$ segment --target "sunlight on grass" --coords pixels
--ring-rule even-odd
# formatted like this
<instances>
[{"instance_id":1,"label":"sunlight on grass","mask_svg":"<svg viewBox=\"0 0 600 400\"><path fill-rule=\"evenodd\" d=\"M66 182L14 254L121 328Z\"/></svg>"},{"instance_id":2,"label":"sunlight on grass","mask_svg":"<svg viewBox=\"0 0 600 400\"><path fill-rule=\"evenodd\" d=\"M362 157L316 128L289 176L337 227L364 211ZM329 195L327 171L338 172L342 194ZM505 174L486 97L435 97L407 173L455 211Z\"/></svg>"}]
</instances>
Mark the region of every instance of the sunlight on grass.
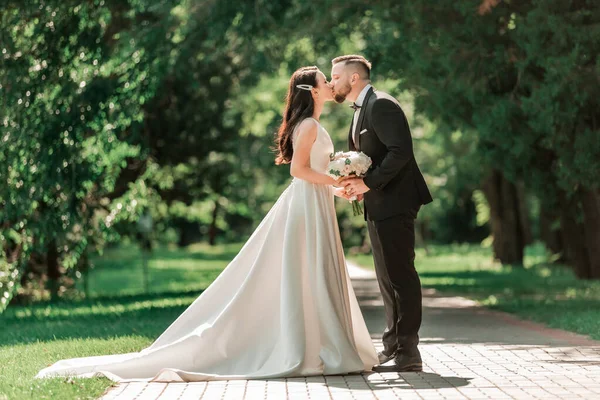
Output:
<instances>
[{"instance_id":1,"label":"sunlight on grass","mask_svg":"<svg viewBox=\"0 0 600 400\"><path fill-rule=\"evenodd\" d=\"M125 303L117 304L106 304L110 302L108 300L94 304L87 304L80 302L76 302L72 304L66 303L62 305L56 305L34 306L27 308L17 308L13 315L14 319L18 320L33 319L59 319L63 317L103 315L122 315L140 310L151 309L157 310L163 308L188 305L192 301L198 296L188 296L182 295L176 298L166 298L150 299L143 301L135 301L127 304L127 299L120 298ZM7 320L12 319L7 316Z\"/></svg>"},{"instance_id":2,"label":"sunlight on grass","mask_svg":"<svg viewBox=\"0 0 600 400\"><path fill-rule=\"evenodd\" d=\"M84 379L74 379L58 378L38 380L31 379L40 369L53 363L62 358L67 358L131 352L148 345L149 339L138 336L131 335L114 339L78 339L58 340L47 343L18 344L8 347L0 347L0 363L4 366L10 366L1 370L0 393L10 399L90 399L97 398L113 383L106 378Z\"/></svg>"}]
</instances>

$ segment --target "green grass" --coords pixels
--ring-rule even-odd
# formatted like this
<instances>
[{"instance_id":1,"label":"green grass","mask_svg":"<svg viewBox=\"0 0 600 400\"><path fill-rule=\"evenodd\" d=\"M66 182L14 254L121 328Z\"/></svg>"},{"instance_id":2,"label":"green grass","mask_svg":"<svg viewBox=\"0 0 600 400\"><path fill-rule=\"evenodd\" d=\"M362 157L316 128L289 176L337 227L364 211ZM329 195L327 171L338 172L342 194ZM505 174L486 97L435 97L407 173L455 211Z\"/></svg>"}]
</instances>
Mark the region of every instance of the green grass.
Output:
<instances>
[{"instance_id":1,"label":"green grass","mask_svg":"<svg viewBox=\"0 0 600 400\"><path fill-rule=\"evenodd\" d=\"M587 335L600 341L600 281L586 281L578 280L568 267L550 264L542 246L538 244L527 248L524 268L505 266L493 262L491 250L475 245L430 246L427 255L423 249L417 249L416 264L423 287L432 288L444 293L461 295L472 298L489 307L513 313L523 318L543 323L551 327L563 329ZM372 256L362 255L350 258L362 266L373 268Z\"/></svg>"},{"instance_id":2,"label":"green grass","mask_svg":"<svg viewBox=\"0 0 600 400\"><path fill-rule=\"evenodd\" d=\"M149 264L150 294L143 294L142 265L138 250L134 247L127 246L107 251L104 256L94 260L96 267L90 274L90 299L52 304L44 302L27 307L10 307L0 318L0 399L95 399L112 383L107 379L64 379L60 378L37 380L32 379L39 370L61 359L68 358L138 351L152 343L169 325L218 275L239 250L239 244L211 248L205 245L195 245L183 250L163 248L156 250Z\"/></svg>"},{"instance_id":3,"label":"green grass","mask_svg":"<svg viewBox=\"0 0 600 400\"><path fill-rule=\"evenodd\" d=\"M149 263L149 284L151 292L156 293L202 290L207 287L233 258L241 248L240 244L221 245L213 247L203 244L189 245L184 251L175 247L169 248L159 248L154 251ZM123 246L119 248L109 250L106 255L94 260L95 268L90 272L89 287L91 296L119 296L143 293L143 271L141 253L135 246Z\"/></svg>"}]
</instances>

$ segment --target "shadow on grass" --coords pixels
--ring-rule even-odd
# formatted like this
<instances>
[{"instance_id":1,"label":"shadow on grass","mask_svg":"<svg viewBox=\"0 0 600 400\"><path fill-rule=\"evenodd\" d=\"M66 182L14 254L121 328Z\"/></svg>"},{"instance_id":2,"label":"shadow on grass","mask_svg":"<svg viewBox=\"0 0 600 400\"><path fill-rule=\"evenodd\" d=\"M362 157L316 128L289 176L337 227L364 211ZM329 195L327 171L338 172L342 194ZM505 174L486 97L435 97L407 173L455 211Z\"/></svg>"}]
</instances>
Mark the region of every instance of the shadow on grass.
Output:
<instances>
[{"instance_id":1,"label":"shadow on grass","mask_svg":"<svg viewBox=\"0 0 600 400\"><path fill-rule=\"evenodd\" d=\"M56 316L52 313L52 309L59 310L80 309L80 308L97 306L106 307L114 305L118 305L126 307L132 303L153 302L170 299L180 299L184 297L199 296L204 290L191 289L189 290L169 291L118 295L107 295L95 296L89 299L73 300L60 300L55 302L45 301L38 302L28 307L14 307L10 309L3 315L2 319L5 320L17 319L21 321L25 320L24 315L31 318L38 318L51 319Z\"/></svg>"},{"instance_id":2,"label":"shadow on grass","mask_svg":"<svg viewBox=\"0 0 600 400\"><path fill-rule=\"evenodd\" d=\"M191 250L171 249L160 247L150 253L150 257L153 262L186 260L184 261L212 261L229 263L239 253L240 245L230 245L226 247L219 247L220 250L206 251L205 249ZM124 262L131 261L140 264L142 255L141 251L134 246L125 246L120 249L115 249L107 252L107 256L99 258L97 264L102 266L102 268L122 268Z\"/></svg>"},{"instance_id":3,"label":"shadow on grass","mask_svg":"<svg viewBox=\"0 0 600 400\"><path fill-rule=\"evenodd\" d=\"M0 319L3 328L0 334L0 347L39 342L92 338L106 339L115 337L137 335L150 338L156 338L201 294L203 290L186 290L151 294L142 294L118 296L106 296L74 302L40 303L30 307L12 307Z\"/></svg>"},{"instance_id":4,"label":"shadow on grass","mask_svg":"<svg viewBox=\"0 0 600 400\"><path fill-rule=\"evenodd\" d=\"M543 264L539 264L526 269L505 267L500 269L449 271L425 269L419 272L424 287L433 288L445 292L493 295L531 294L550 295L563 293L567 291L576 292L597 286L594 290L600 288L600 286L589 282L577 280L569 270L564 267L550 266ZM598 298L600 298L600 291L598 291Z\"/></svg>"}]
</instances>

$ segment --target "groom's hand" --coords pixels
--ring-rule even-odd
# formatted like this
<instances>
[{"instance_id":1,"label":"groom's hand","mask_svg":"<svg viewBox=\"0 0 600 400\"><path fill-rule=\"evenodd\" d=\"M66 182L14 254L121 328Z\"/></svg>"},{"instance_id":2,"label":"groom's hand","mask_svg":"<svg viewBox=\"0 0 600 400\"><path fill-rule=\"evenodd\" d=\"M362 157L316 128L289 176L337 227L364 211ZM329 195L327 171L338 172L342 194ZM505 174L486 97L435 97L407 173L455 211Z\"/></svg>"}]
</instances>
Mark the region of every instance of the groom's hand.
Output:
<instances>
[{"instance_id":1,"label":"groom's hand","mask_svg":"<svg viewBox=\"0 0 600 400\"><path fill-rule=\"evenodd\" d=\"M353 179L349 179L344 181L343 183L346 189L346 193L350 196L356 196L364 194L370 190L368 186L367 187L362 178L355 178Z\"/></svg>"}]
</instances>

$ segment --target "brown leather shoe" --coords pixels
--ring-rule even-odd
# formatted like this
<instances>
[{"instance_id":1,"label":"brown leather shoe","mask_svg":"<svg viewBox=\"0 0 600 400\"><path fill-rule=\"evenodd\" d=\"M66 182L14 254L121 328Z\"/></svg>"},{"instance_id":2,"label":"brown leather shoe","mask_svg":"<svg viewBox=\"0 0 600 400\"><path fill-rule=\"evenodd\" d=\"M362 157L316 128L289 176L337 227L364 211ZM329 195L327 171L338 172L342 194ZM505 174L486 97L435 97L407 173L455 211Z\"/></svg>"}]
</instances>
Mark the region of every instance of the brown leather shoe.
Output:
<instances>
[{"instance_id":1,"label":"brown leather shoe","mask_svg":"<svg viewBox=\"0 0 600 400\"><path fill-rule=\"evenodd\" d=\"M396 369L397 372L420 372L423 370L422 365L422 361L420 353L418 349L414 349L409 352L405 351L400 352L395 358L394 361L397 368Z\"/></svg>"}]
</instances>

